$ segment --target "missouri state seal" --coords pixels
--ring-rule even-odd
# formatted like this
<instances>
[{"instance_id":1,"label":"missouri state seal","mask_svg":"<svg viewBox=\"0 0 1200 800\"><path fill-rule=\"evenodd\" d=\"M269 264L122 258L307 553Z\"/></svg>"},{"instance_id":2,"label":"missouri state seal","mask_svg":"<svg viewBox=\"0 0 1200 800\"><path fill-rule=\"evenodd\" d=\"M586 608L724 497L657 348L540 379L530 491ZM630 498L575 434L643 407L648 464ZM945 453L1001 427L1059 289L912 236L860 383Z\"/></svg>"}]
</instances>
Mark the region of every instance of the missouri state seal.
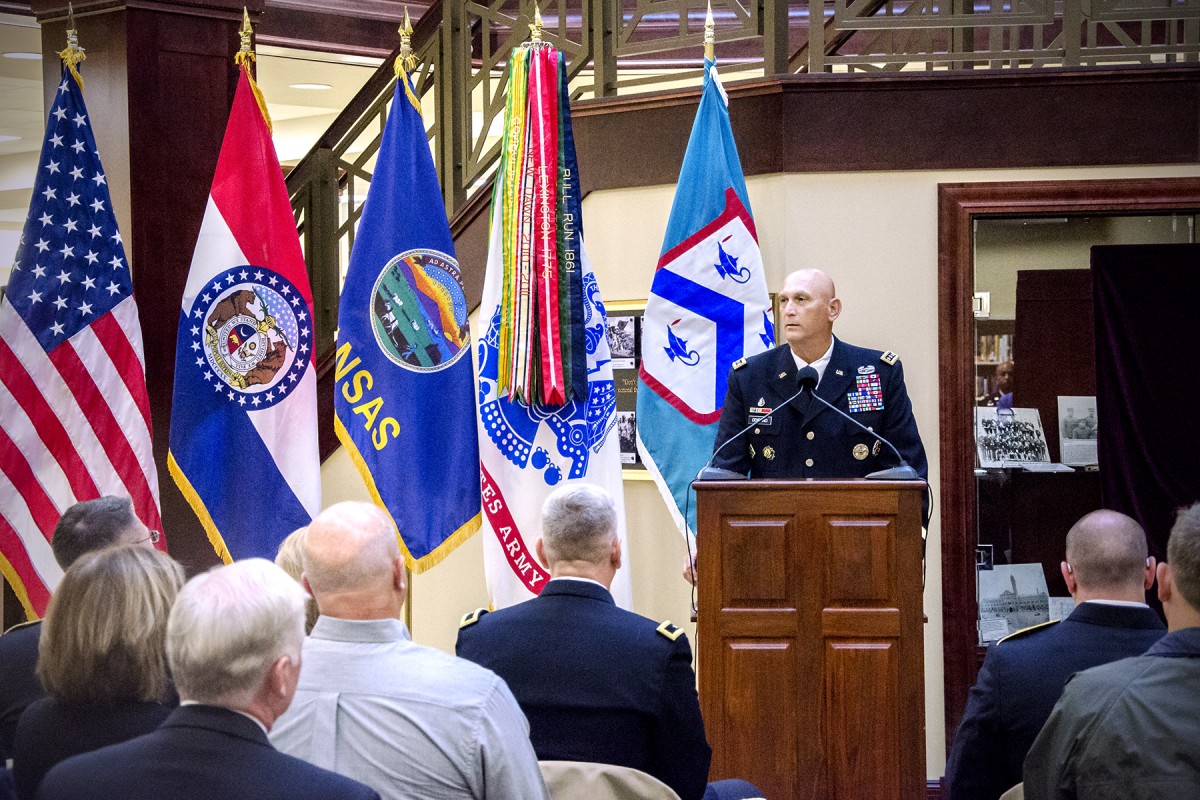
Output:
<instances>
[{"instance_id":1,"label":"missouri state seal","mask_svg":"<svg viewBox=\"0 0 1200 800\"><path fill-rule=\"evenodd\" d=\"M286 397L299 382L310 360L311 330L307 304L291 282L267 268L243 264L218 274L200 291L191 313L192 350L196 352L196 367L202 369L205 382L231 402L252 409L269 407Z\"/></svg>"},{"instance_id":2,"label":"missouri state seal","mask_svg":"<svg viewBox=\"0 0 1200 800\"><path fill-rule=\"evenodd\" d=\"M432 249L413 249L395 256L380 271L371 294L369 314L376 343L388 359L403 368L420 372L440 371L455 363L469 347L468 311L457 262L447 254Z\"/></svg>"}]
</instances>

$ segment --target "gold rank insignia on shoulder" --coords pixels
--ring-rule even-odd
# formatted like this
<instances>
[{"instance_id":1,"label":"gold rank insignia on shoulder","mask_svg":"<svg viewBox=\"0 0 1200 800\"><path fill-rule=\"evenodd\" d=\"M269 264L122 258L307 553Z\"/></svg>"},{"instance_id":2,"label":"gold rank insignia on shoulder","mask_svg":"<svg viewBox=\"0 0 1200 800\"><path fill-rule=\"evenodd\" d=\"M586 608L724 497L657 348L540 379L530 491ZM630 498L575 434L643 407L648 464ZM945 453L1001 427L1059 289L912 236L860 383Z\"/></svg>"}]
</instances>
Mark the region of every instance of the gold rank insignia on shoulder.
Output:
<instances>
[{"instance_id":1,"label":"gold rank insignia on shoulder","mask_svg":"<svg viewBox=\"0 0 1200 800\"><path fill-rule=\"evenodd\" d=\"M891 351L887 351L882 354L880 358L881 361L889 365L894 365L899 358L898 354Z\"/></svg>"},{"instance_id":2,"label":"gold rank insignia on shoulder","mask_svg":"<svg viewBox=\"0 0 1200 800\"><path fill-rule=\"evenodd\" d=\"M745 357L740 358L732 364L732 369L736 370L741 368L746 365L747 361Z\"/></svg>"},{"instance_id":3,"label":"gold rank insignia on shoulder","mask_svg":"<svg viewBox=\"0 0 1200 800\"><path fill-rule=\"evenodd\" d=\"M675 641L683 634L683 630L668 620L664 620L655 631L671 641Z\"/></svg>"},{"instance_id":4,"label":"gold rank insignia on shoulder","mask_svg":"<svg viewBox=\"0 0 1200 800\"><path fill-rule=\"evenodd\" d=\"M1061 620L1052 620L1042 623L1021 629L1005 636L997 640L996 643L998 645L1008 640L1023 636L1032 632L1057 624Z\"/></svg>"},{"instance_id":5,"label":"gold rank insignia on shoulder","mask_svg":"<svg viewBox=\"0 0 1200 800\"><path fill-rule=\"evenodd\" d=\"M468 627L478 622L483 615L489 612L489 609L485 608L479 608L464 615L460 622L460 629Z\"/></svg>"}]
</instances>

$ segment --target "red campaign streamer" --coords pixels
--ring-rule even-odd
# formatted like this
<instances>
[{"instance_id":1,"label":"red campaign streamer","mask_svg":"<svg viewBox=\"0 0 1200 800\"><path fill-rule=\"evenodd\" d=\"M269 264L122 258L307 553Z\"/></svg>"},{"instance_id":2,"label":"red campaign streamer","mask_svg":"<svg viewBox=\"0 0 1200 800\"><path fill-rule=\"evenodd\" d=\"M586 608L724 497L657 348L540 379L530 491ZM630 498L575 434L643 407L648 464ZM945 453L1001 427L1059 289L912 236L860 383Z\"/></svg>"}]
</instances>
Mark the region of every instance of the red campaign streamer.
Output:
<instances>
[{"instance_id":1,"label":"red campaign streamer","mask_svg":"<svg viewBox=\"0 0 1200 800\"><path fill-rule=\"evenodd\" d=\"M557 183L558 179L558 53L554 48L542 47L534 49L529 94L534 107L531 143L534 183L534 226L537 328L541 367L541 402L550 405L563 405L566 401L561 353L558 281Z\"/></svg>"}]
</instances>

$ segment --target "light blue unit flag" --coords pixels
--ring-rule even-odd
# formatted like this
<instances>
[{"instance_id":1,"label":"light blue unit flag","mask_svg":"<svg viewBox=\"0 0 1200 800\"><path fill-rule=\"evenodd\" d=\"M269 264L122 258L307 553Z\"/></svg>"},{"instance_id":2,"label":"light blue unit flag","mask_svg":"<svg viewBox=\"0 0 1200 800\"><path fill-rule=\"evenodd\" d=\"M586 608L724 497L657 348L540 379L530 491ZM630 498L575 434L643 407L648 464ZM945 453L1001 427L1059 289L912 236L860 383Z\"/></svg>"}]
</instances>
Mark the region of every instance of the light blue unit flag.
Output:
<instances>
[{"instance_id":1,"label":"light blue unit flag","mask_svg":"<svg viewBox=\"0 0 1200 800\"><path fill-rule=\"evenodd\" d=\"M695 529L694 493L689 499L690 483L710 457L726 391L728 373L734 361L774 347L774 324L744 178L730 124L727 99L714 63L706 60L703 92L686 151L662 249L644 314L636 416L639 451L682 531L687 508L687 530Z\"/></svg>"}]
</instances>

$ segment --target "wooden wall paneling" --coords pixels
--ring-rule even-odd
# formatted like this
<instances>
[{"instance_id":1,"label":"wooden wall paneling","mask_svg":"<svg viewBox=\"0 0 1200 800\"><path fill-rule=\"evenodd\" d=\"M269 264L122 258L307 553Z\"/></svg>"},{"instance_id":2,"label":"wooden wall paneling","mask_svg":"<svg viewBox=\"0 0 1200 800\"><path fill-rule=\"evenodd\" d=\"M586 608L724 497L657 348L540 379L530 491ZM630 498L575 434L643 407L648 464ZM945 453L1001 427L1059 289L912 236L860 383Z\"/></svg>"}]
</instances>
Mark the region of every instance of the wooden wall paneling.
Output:
<instances>
[{"instance_id":1,"label":"wooden wall paneling","mask_svg":"<svg viewBox=\"0 0 1200 800\"><path fill-rule=\"evenodd\" d=\"M1200 161L1200 66L1022 70L959 73L783 75L729 85L731 122L745 174L1030 167L1186 163ZM577 102L572 109L584 191L675 183L699 98L699 88Z\"/></svg>"},{"instance_id":2,"label":"wooden wall paneling","mask_svg":"<svg viewBox=\"0 0 1200 800\"><path fill-rule=\"evenodd\" d=\"M1094 321L1091 272L1087 269L1065 270L1021 270L1017 272L1015 343L1021 356L1014 363L1014 406L1038 408L1046 437L1051 461L1062 461L1057 398L1061 396L1096 396L1096 379Z\"/></svg>"},{"instance_id":3,"label":"wooden wall paneling","mask_svg":"<svg viewBox=\"0 0 1200 800\"><path fill-rule=\"evenodd\" d=\"M939 184L938 192L939 348L939 409L943 623L943 657L946 735L949 748L965 706L967 693L977 674L981 650L977 644L974 554L976 502L974 487L975 448L973 435L974 363L971 300L973 289L972 223L979 217L1055 216L1128 212L1142 214L1200 210L1200 178L1149 179Z\"/></svg>"}]
</instances>

